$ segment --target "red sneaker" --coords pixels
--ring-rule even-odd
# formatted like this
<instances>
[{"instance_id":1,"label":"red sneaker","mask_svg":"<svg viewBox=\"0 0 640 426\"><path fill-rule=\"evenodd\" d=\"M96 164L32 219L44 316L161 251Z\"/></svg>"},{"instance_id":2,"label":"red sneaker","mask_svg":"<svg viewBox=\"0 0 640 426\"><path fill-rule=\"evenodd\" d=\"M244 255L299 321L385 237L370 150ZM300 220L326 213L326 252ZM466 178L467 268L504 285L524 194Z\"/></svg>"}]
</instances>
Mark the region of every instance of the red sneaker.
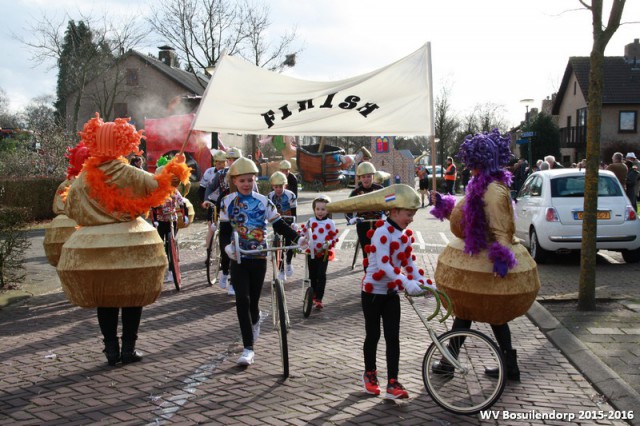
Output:
<instances>
[{"instance_id":1,"label":"red sneaker","mask_svg":"<svg viewBox=\"0 0 640 426\"><path fill-rule=\"evenodd\" d=\"M385 397L389 399L405 399L409 398L409 394L399 382L395 379L390 379L388 384L386 393Z\"/></svg>"},{"instance_id":2,"label":"red sneaker","mask_svg":"<svg viewBox=\"0 0 640 426\"><path fill-rule=\"evenodd\" d=\"M374 395L380 395L380 390L379 383L377 377L377 373L376 369L371 371L367 371L363 374L363 378L362 380L364 385L364 389L366 393Z\"/></svg>"},{"instance_id":3,"label":"red sneaker","mask_svg":"<svg viewBox=\"0 0 640 426\"><path fill-rule=\"evenodd\" d=\"M314 300L314 304L316 309L320 310L324 308L322 301L318 300Z\"/></svg>"}]
</instances>

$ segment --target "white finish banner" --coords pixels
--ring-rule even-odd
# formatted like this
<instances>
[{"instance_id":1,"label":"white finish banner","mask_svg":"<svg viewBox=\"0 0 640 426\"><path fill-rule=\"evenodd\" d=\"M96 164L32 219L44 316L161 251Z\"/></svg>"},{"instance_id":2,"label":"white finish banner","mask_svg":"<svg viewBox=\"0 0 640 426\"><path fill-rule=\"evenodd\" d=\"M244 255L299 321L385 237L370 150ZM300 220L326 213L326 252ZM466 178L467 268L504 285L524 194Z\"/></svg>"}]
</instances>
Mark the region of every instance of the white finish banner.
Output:
<instances>
[{"instance_id":1,"label":"white finish banner","mask_svg":"<svg viewBox=\"0 0 640 426\"><path fill-rule=\"evenodd\" d=\"M226 55L220 60L204 94L193 125L194 130L228 133L269 135L352 136L374 136L383 135L404 136L432 134L432 103L430 46L427 42L423 47L403 59L367 74L335 82L308 81L290 77L255 66L240 58Z\"/></svg>"}]
</instances>

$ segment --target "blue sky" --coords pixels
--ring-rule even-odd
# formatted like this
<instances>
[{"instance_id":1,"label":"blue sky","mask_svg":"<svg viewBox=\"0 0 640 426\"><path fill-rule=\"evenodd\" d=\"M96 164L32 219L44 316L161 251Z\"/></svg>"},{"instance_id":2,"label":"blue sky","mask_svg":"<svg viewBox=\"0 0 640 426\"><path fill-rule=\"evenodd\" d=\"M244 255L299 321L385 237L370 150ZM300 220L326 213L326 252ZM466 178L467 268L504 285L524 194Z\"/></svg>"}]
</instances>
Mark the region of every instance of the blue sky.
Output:
<instances>
[{"instance_id":1,"label":"blue sky","mask_svg":"<svg viewBox=\"0 0 640 426\"><path fill-rule=\"evenodd\" d=\"M569 56L589 56L592 41L591 14L582 8L578 0L538 0L534 1L494 0L400 0L392 1L370 0L269 0L273 34L295 27L304 51L298 58L296 67L285 71L288 75L311 80L336 80L364 73L393 62L416 50L427 41L431 41L434 96L438 95L443 88L449 89L449 99L454 110L461 115L470 112L474 105L490 102L503 106L505 119L513 124L524 118L525 107L519 100L532 97L537 108L543 99L558 90ZM23 108L32 97L55 93L56 73L53 63L35 63L29 60L31 52L11 36L16 34L29 39L29 25L43 15L60 18L65 10L75 19L79 16L78 11L100 17L106 9L109 18L131 13L145 15L158 0L2 0L2 13L0 17L0 51L4 53L0 66L0 87L9 95L11 109ZM622 22L639 22L622 25L607 47L606 56L623 56L625 45L640 37L640 1L628 0ZM157 53L158 40L150 40L136 49L146 53ZM607 13L611 1L605 1Z\"/></svg>"}]
</instances>

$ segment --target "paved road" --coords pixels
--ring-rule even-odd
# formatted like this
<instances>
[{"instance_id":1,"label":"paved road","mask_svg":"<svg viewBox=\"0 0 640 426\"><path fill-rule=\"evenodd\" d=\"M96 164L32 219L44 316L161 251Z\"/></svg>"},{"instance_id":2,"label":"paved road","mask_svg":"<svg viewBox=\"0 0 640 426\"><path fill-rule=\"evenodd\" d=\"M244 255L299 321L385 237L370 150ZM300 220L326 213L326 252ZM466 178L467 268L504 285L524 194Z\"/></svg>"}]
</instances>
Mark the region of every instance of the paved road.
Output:
<instances>
[{"instance_id":1,"label":"paved road","mask_svg":"<svg viewBox=\"0 0 640 426\"><path fill-rule=\"evenodd\" d=\"M578 415L622 415L607 400L616 400L621 395L602 395L529 318L521 316L512 323L513 339L517 348L522 372L522 383L509 383L493 414L498 419L482 420L481 416L463 417L450 414L432 402L422 384L421 363L429 342L426 331L407 302L402 305L400 380L410 392L411 400L399 403L365 395L361 389L363 328L358 289L363 269L350 270L355 234L352 230L344 238L336 260L329 265L326 308L304 320L301 313L302 296L300 282L303 272L301 258L295 259L296 273L286 286L292 325L290 336L291 377L284 383L280 378L278 339L267 318L256 351L256 364L244 370L234 365L242 349L233 300L221 289L207 286L204 270L204 225L196 223L181 233L184 279L184 290L178 293L167 283L159 300L144 310L138 347L147 353L143 362L114 368L106 367L95 311L71 306L59 290L30 298L25 302L0 311L0 424L318 424L568 424L562 421L542 417ZM575 291L575 273L580 266L562 259L540 268L543 285L540 300L567 298ZM429 218L425 210L420 210L414 228L424 240L424 247L415 247L428 270L433 273L439 250L450 236L446 227ZM599 294L610 298L628 296L634 266L615 263L603 257L597 280L612 280L599 287ZM53 268L47 265L41 247L41 236L36 235L27 263L28 271L45 287L58 284ZM626 336L638 337L623 327L608 324L610 341ZM624 420L581 420L580 424L625 424ZM384 342L380 343L378 356L381 378L384 382ZM313 194L302 194L301 219L307 211ZM270 291L265 287L262 304L263 312L269 309ZM575 311L563 308L556 315L570 319ZM563 328L542 324L542 329L552 333ZM479 325L475 328L492 335L487 326ZM343 232L347 229L342 219L336 218ZM612 333L615 328L623 331L622 335ZM450 323L438 326L442 332ZM342 195L332 192L334 200Z\"/></svg>"}]
</instances>

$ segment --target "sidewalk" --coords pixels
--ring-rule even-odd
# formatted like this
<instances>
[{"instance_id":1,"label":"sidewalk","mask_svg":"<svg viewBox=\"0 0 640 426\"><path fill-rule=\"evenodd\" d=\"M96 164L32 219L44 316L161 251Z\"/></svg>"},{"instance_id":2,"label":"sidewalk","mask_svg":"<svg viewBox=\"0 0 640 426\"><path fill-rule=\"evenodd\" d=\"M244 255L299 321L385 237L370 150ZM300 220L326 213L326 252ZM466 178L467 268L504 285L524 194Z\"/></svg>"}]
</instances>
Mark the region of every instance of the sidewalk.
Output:
<instances>
[{"instance_id":1,"label":"sidewalk","mask_svg":"<svg viewBox=\"0 0 640 426\"><path fill-rule=\"evenodd\" d=\"M302 296L300 283L304 270L300 257L295 259L296 273L286 287L292 327L289 337L291 377L282 383L277 335L268 317L256 347L256 363L244 370L234 364L242 349L233 300L222 289L206 286L203 243L205 227L199 222L180 232L184 287L178 294L168 283L158 301L144 309L138 346L146 355L141 363L112 368L106 367L95 311L70 306L60 289L54 268L48 265L42 249L42 232L34 232L26 264L31 281L40 288L33 296L0 311L0 424L297 424L568 424L564 421L544 420L540 416L579 415L587 416L579 424L626 424L617 410L634 411L640 401L634 376L638 373L640 322L637 315L628 315L619 323L619 312L613 312L605 319L580 315L558 303L535 304L527 317L521 317L510 323L522 373L522 383L509 382L502 396L493 408L498 420L456 416L436 406L425 391L421 371L422 359L430 342L427 333L412 308L403 300L402 311L400 380L412 395L408 402L395 402L365 395L361 390L363 326L358 292L362 269L351 270L352 249L344 247L329 266L325 309L304 319L301 312ZM541 302L570 294L557 286L570 286L575 277L558 276L551 267L550 276L542 274ZM381 382L387 383L383 339L377 351ZM612 355L629 364L627 372L606 365ZM432 274L437 256L423 253L422 259ZM265 286L261 305L263 312L269 310L269 287ZM621 289L608 288L609 297L622 297ZM492 336L490 328L481 324L473 327ZM610 414L618 418L593 420L593 416ZM597 339L602 351L593 348ZM628 423L640 424L635 418Z\"/></svg>"}]
</instances>

